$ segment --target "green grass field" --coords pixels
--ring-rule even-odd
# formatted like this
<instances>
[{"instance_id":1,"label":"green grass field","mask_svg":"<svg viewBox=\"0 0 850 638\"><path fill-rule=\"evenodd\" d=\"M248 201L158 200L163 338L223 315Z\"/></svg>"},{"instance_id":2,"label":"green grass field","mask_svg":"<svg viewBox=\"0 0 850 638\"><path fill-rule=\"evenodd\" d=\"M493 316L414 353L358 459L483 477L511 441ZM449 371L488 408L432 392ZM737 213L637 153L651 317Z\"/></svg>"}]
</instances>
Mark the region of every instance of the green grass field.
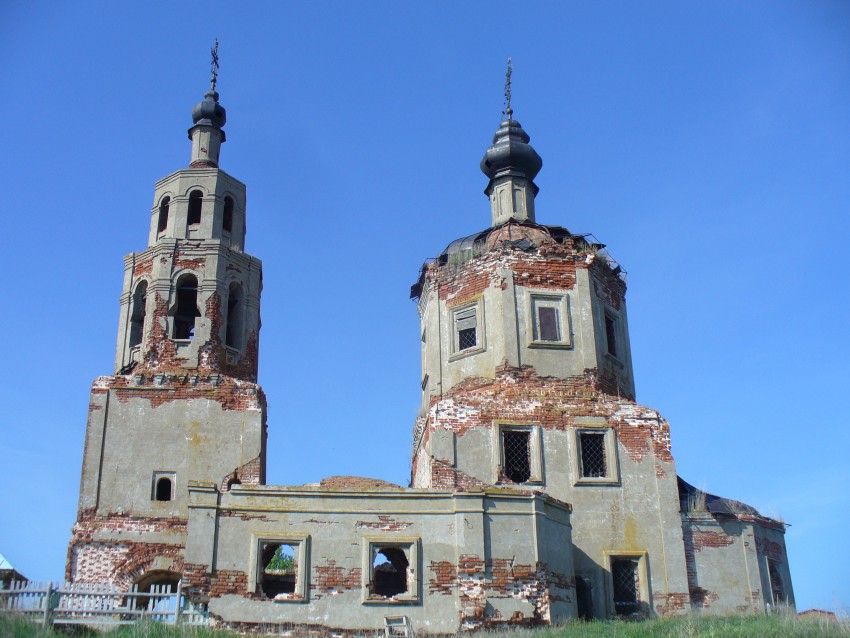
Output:
<instances>
[{"instance_id":1,"label":"green grass field","mask_svg":"<svg viewBox=\"0 0 850 638\"><path fill-rule=\"evenodd\" d=\"M708 637L759 638L777 636L800 637L850 637L850 622L846 618L839 622L799 617L791 613L768 616L739 616L716 618L696 617L650 620L639 622L576 622L545 629L527 629L483 631L475 635L479 638L631 638L657 636L673 638ZM236 634L203 628L180 628L156 624L141 624L122 627L103 633L77 628L62 631L46 629L32 622L17 618L0 616L0 638L66 638L73 635L79 638L101 636L111 638L235 638Z\"/></svg>"}]
</instances>

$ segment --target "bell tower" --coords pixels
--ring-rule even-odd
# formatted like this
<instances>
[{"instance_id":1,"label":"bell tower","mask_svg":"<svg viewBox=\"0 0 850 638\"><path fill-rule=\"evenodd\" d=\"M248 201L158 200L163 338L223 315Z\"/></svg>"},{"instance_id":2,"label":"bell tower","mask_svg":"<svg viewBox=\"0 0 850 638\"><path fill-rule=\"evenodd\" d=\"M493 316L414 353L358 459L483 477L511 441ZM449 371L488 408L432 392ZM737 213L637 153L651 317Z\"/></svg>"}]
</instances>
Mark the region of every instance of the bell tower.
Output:
<instances>
[{"instance_id":1,"label":"bell tower","mask_svg":"<svg viewBox=\"0 0 850 638\"><path fill-rule=\"evenodd\" d=\"M265 483L266 401L257 381L262 279L262 262L244 251L246 228L246 185L220 169L220 148L225 139L226 113L216 88L218 76L218 44L212 51L211 87L192 111L193 126L187 132L192 143L190 164L155 183L146 250L125 256L114 375L96 378L92 388L81 479L79 509L69 549L67 576L71 581L148 584L157 578L175 579L183 572L189 484L205 484L223 492L240 483Z\"/></svg>"}]
</instances>

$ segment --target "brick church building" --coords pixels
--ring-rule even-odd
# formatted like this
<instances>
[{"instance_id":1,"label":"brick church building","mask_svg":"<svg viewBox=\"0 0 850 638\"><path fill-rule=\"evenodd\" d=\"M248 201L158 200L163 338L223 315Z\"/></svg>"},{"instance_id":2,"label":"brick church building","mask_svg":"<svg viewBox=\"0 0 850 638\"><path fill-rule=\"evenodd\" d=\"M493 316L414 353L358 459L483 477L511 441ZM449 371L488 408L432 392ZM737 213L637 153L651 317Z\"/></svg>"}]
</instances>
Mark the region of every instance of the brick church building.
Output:
<instances>
[{"instance_id":1,"label":"brick church building","mask_svg":"<svg viewBox=\"0 0 850 638\"><path fill-rule=\"evenodd\" d=\"M331 477L316 485L266 485L266 398L257 381L263 263L245 251L246 185L219 168L226 116L213 76L212 86L192 112L190 164L155 183L146 250L125 256L114 374L94 380L88 416L78 514L68 551L67 580L141 586L176 582L221 625L240 629L257 625L349 631L378 630L397 617L418 633L446 634L500 624L544 625L568 619L706 613L762 613L775 604L794 604L782 524L745 504L699 491L678 477L671 449L671 428L658 411L635 402L624 274L602 246L559 226L537 222L535 179L543 164L509 106L481 162L490 210L489 226L453 242L422 268L410 294L417 302L422 331L409 344L422 350L421 409L415 422L410 487L359 477Z\"/></svg>"}]
</instances>

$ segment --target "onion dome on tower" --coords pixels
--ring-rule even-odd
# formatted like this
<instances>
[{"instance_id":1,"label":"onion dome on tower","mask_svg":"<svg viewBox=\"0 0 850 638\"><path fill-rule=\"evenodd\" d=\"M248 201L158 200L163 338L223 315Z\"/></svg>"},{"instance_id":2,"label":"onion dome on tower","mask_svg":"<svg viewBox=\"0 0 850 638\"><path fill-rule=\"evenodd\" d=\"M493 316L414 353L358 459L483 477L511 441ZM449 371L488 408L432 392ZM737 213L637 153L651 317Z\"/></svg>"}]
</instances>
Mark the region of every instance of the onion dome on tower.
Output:
<instances>
[{"instance_id":1,"label":"onion dome on tower","mask_svg":"<svg viewBox=\"0 0 850 638\"><path fill-rule=\"evenodd\" d=\"M490 180L484 192L491 200L492 226L500 225L511 219L534 222L534 198L539 190L533 180L542 168L542 160L530 143L530 138L518 121L512 118L513 111L510 105L511 95L511 62L509 58L505 90L507 119L502 121L493 138L493 144L486 151L480 163L480 168Z\"/></svg>"},{"instance_id":2,"label":"onion dome on tower","mask_svg":"<svg viewBox=\"0 0 850 638\"><path fill-rule=\"evenodd\" d=\"M216 89L218 70L218 40L211 51L212 56L211 69L211 84L202 101L195 105L192 112L193 127L189 129L188 135L192 142L192 158L190 168L218 168L220 145L227 140L223 130L226 120L226 110L218 101L219 95Z\"/></svg>"}]
</instances>

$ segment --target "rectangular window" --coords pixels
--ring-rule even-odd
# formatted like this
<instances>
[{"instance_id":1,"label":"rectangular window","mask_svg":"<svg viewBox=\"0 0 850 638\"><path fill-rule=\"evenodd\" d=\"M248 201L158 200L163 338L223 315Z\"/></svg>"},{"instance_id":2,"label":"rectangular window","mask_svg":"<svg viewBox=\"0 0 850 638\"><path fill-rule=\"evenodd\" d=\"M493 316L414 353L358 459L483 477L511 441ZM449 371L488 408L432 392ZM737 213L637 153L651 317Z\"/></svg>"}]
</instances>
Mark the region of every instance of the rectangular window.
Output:
<instances>
[{"instance_id":1,"label":"rectangular window","mask_svg":"<svg viewBox=\"0 0 850 638\"><path fill-rule=\"evenodd\" d=\"M477 346L477 309L473 307L456 312L455 317L455 327L457 334L457 350L462 351Z\"/></svg>"},{"instance_id":2,"label":"rectangular window","mask_svg":"<svg viewBox=\"0 0 850 638\"><path fill-rule=\"evenodd\" d=\"M631 615L639 612L639 575L638 568L639 562L637 558L625 557L611 558L611 575L613 583L614 612L618 615Z\"/></svg>"},{"instance_id":3,"label":"rectangular window","mask_svg":"<svg viewBox=\"0 0 850 638\"><path fill-rule=\"evenodd\" d=\"M452 357L458 357L480 352L484 349L483 328L483 300L479 299L477 302L452 310L450 315L451 320L453 340L452 347Z\"/></svg>"},{"instance_id":4,"label":"rectangular window","mask_svg":"<svg viewBox=\"0 0 850 638\"><path fill-rule=\"evenodd\" d=\"M408 603L417 601L419 596L416 573L418 568L418 538L388 538L366 537L364 541L364 603Z\"/></svg>"},{"instance_id":5,"label":"rectangular window","mask_svg":"<svg viewBox=\"0 0 850 638\"><path fill-rule=\"evenodd\" d=\"M306 564L308 537L288 537L284 538L261 538L256 540L257 554L255 570L254 593L260 598L278 602L306 600L307 565Z\"/></svg>"},{"instance_id":6,"label":"rectangular window","mask_svg":"<svg viewBox=\"0 0 850 638\"><path fill-rule=\"evenodd\" d=\"M539 484L543 482L542 441L540 426L510 423L501 423L497 421L494 425L492 438L494 474L492 482L498 484L523 484L534 483Z\"/></svg>"},{"instance_id":7,"label":"rectangular window","mask_svg":"<svg viewBox=\"0 0 850 638\"><path fill-rule=\"evenodd\" d=\"M618 358L618 342L617 338L618 330L617 321L616 317L605 311L605 328L607 351L613 358Z\"/></svg>"},{"instance_id":8,"label":"rectangular window","mask_svg":"<svg viewBox=\"0 0 850 638\"><path fill-rule=\"evenodd\" d=\"M563 348L569 346L571 337L570 330L568 297L564 295L542 294L531 293L530 297L530 347L558 347Z\"/></svg>"},{"instance_id":9,"label":"rectangular window","mask_svg":"<svg viewBox=\"0 0 850 638\"><path fill-rule=\"evenodd\" d=\"M502 434L503 466L503 473L506 478L515 483L525 483L531 478L530 438L530 430L515 430L503 429Z\"/></svg>"},{"instance_id":10,"label":"rectangular window","mask_svg":"<svg viewBox=\"0 0 850 638\"><path fill-rule=\"evenodd\" d=\"M605 446L605 433L589 432L584 431L579 433L580 457L580 470L582 478L598 478L607 476L607 468Z\"/></svg>"},{"instance_id":11,"label":"rectangular window","mask_svg":"<svg viewBox=\"0 0 850 638\"><path fill-rule=\"evenodd\" d=\"M619 483L619 467L617 455L616 431L608 425L607 420L602 417L575 417L575 427L569 429L570 443L573 449L572 458L573 484L615 485Z\"/></svg>"}]
</instances>

